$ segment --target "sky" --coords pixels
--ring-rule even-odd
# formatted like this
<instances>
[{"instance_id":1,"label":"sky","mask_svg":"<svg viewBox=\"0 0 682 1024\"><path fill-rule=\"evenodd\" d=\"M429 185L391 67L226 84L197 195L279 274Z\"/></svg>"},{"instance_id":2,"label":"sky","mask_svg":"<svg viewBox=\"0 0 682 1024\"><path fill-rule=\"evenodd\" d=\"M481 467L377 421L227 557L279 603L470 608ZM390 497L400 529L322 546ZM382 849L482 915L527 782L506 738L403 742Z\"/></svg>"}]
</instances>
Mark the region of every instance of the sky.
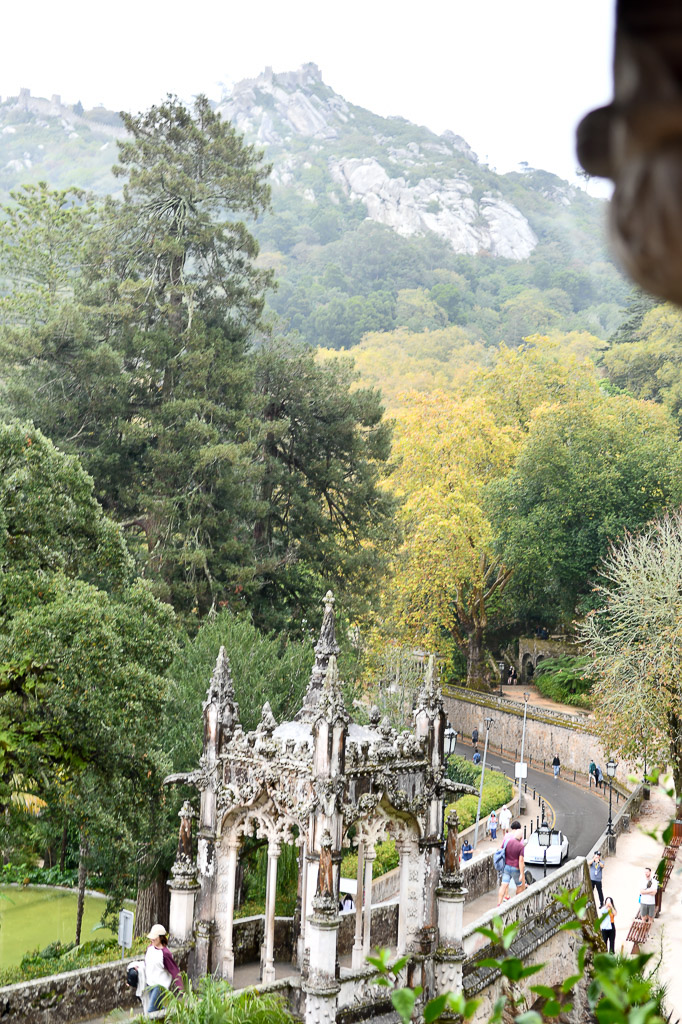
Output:
<instances>
[{"instance_id":1,"label":"sky","mask_svg":"<svg viewBox=\"0 0 682 1024\"><path fill-rule=\"evenodd\" d=\"M448 129L464 137L481 159L499 171L517 170L522 161L575 181L577 165L574 150L575 126L585 112L610 100L614 0L438 0L401 4L399 0L348 0L334 5L316 0L164 0L121 0L105 5L82 0L35 0L29 5L6 5L2 15L3 55L0 67L0 96L4 99L26 86L35 96L61 95L62 101L138 112L172 92L186 100L201 92L216 100L232 82L257 75L268 65L276 72L292 70L311 60L320 67L324 81L349 101L383 115L399 115L440 133Z\"/></svg>"}]
</instances>

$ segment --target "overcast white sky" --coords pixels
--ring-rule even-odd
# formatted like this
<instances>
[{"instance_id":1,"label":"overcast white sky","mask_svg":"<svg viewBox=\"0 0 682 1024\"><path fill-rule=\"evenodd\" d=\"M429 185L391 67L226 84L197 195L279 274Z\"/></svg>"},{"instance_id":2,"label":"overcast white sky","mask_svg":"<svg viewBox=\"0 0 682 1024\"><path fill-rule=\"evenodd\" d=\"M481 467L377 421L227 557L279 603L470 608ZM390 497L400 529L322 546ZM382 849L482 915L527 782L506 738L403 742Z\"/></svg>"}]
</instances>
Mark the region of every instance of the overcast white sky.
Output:
<instances>
[{"instance_id":1,"label":"overcast white sky","mask_svg":"<svg viewBox=\"0 0 682 1024\"><path fill-rule=\"evenodd\" d=\"M30 5L6 4L2 14L3 53L0 68L0 94L3 99L25 85L36 95L60 94L65 104L81 100L86 107L101 103L113 109L142 110L172 91L187 99L200 91L217 100L223 84L258 75L267 65L284 72L311 60L319 65L325 81L348 100L383 115L396 114L440 132L448 128L463 136L482 158L501 171L517 169L520 160L573 179L577 163L574 153L574 126L586 111L611 99L612 24L615 0L438 0L417 0L405 5L396 0L349 0L335 5L314 0L119 0L103 5L84 0L34 0Z\"/></svg>"}]
</instances>

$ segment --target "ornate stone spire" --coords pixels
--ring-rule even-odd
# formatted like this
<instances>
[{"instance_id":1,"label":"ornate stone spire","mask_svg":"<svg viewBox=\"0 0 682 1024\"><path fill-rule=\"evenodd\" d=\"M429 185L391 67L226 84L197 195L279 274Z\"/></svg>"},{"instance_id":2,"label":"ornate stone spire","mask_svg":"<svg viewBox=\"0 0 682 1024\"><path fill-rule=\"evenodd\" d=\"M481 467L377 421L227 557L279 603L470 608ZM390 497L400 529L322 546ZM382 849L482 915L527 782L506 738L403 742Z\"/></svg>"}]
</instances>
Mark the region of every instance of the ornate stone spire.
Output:
<instances>
[{"instance_id":1,"label":"ornate stone spire","mask_svg":"<svg viewBox=\"0 0 682 1024\"><path fill-rule=\"evenodd\" d=\"M302 707L296 715L294 720L311 722L315 719L320 700L320 696L331 657L336 658L339 652L339 648L335 638L334 599L332 592L328 591L324 599L324 614L319 639L315 647L315 661Z\"/></svg>"},{"instance_id":2,"label":"ornate stone spire","mask_svg":"<svg viewBox=\"0 0 682 1024\"><path fill-rule=\"evenodd\" d=\"M339 683L339 677L336 656L331 654L319 699L318 708L318 718L321 714L330 724L341 721L347 724L349 720L345 707Z\"/></svg>"},{"instance_id":3,"label":"ornate stone spire","mask_svg":"<svg viewBox=\"0 0 682 1024\"><path fill-rule=\"evenodd\" d=\"M415 714L424 709L430 718L443 709L443 701L440 686L437 680L435 661L435 657L432 653L429 658L424 680L418 692L416 701Z\"/></svg>"},{"instance_id":4,"label":"ornate stone spire","mask_svg":"<svg viewBox=\"0 0 682 1024\"><path fill-rule=\"evenodd\" d=\"M203 708L204 715L208 707L212 704L216 706L218 713L218 721L222 736L231 736L239 723L239 707L235 700L234 687L229 660L224 647L221 645L215 667L212 674Z\"/></svg>"}]
</instances>

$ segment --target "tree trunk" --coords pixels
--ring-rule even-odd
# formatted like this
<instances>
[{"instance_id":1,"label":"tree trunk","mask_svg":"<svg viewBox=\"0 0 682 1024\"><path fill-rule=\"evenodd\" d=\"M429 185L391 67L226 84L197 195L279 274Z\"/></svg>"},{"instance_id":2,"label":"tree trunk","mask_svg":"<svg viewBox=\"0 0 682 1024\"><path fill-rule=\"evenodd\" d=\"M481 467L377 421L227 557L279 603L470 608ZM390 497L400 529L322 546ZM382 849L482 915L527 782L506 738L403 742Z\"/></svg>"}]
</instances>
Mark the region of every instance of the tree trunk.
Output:
<instances>
[{"instance_id":1,"label":"tree trunk","mask_svg":"<svg viewBox=\"0 0 682 1024\"><path fill-rule=\"evenodd\" d=\"M168 873L163 871L151 884L143 888L138 888L136 906L134 933L134 937L147 935L153 925L160 922L167 930L169 923L170 901L170 893L167 883Z\"/></svg>"},{"instance_id":2,"label":"tree trunk","mask_svg":"<svg viewBox=\"0 0 682 1024\"><path fill-rule=\"evenodd\" d=\"M60 858L60 871L62 874L65 870L65 861L67 849L68 835L68 820L66 817L64 820L61 843Z\"/></svg>"},{"instance_id":3,"label":"tree trunk","mask_svg":"<svg viewBox=\"0 0 682 1024\"><path fill-rule=\"evenodd\" d=\"M77 914L75 943L79 945L81 941L81 933L84 908L84 904L86 880L86 859L88 851L88 845L81 831L81 837L79 851L78 884L78 891Z\"/></svg>"},{"instance_id":4,"label":"tree trunk","mask_svg":"<svg viewBox=\"0 0 682 1024\"><path fill-rule=\"evenodd\" d=\"M485 680L485 663L483 643L483 627L475 626L468 636L467 659L467 687L476 690L488 690Z\"/></svg>"}]
</instances>

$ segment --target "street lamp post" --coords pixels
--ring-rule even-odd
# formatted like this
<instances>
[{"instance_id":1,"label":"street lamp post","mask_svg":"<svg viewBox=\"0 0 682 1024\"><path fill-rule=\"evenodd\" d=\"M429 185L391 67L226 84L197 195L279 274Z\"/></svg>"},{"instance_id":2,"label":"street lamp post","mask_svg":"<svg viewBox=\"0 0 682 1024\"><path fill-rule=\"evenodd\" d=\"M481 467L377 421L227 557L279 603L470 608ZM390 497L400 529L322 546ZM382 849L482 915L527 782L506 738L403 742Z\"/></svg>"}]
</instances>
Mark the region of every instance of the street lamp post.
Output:
<instances>
[{"instance_id":1,"label":"street lamp post","mask_svg":"<svg viewBox=\"0 0 682 1024\"><path fill-rule=\"evenodd\" d=\"M539 846L543 849L543 877L546 877L546 867L547 863L546 859L547 855L547 849L549 848L551 841L551 831L544 819L540 827L540 828L536 830Z\"/></svg>"},{"instance_id":2,"label":"street lamp post","mask_svg":"<svg viewBox=\"0 0 682 1024\"><path fill-rule=\"evenodd\" d=\"M479 825L482 793L485 771L489 732L493 722L492 716L485 719L486 732L480 784L475 829L473 845L476 849L478 837L478 829Z\"/></svg>"},{"instance_id":3,"label":"street lamp post","mask_svg":"<svg viewBox=\"0 0 682 1024\"><path fill-rule=\"evenodd\" d=\"M609 779L609 815L607 827L607 832L609 852L613 854L615 847L615 837L612 820L612 783L616 773L617 763L612 760L608 760L606 767L607 775Z\"/></svg>"},{"instance_id":4,"label":"street lamp post","mask_svg":"<svg viewBox=\"0 0 682 1024\"><path fill-rule=\"evenodd\" d=\"M502 687L504 676L505 665L504 661L498 661L498 668L500 675L500 697L504 696L503 695Z\"/></svg>"},{"instance_id":5,"label":"street lamp post","mask_svg":"<svg viewBox=\"0 0 682 1024\"><path fill-rule=\"evenodd\" d=\"M524 762L525 733L526 731L527 706L530 695L528 691L523 692L524 702L524 712L522 734L522 740L520 762L522 765ZM520 775L517 781L519 789L519 809L520 811L524 809L524 802L522 792L522 779Z\"/></svg>"}]
</instances>

